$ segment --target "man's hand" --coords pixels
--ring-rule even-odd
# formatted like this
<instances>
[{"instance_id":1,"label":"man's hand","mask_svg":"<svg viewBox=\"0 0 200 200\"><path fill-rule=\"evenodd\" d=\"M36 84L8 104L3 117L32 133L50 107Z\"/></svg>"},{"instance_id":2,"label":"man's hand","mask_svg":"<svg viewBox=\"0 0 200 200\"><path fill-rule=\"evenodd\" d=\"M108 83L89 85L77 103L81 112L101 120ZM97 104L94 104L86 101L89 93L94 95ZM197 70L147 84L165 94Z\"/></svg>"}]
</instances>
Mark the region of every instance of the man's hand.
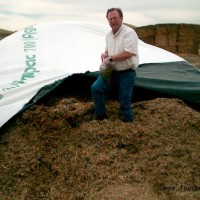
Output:
<instances>
[{"instance_id":1,"label":"man's hand","mask_svg":"<svg viewBox=\"0 0 200 200\"><path fill-rule=\"evenodd\" d=\"M103 59L103 65L106 66L110 63L109 57L107 57Z\"/></svg>"},{"instance_id":2,"label":"man's hand","mask_svg":"<svg viewBox=\"0 0 200 200\"><path fill-rule=\"evenodd\" d=\"M104 59L108 57L108 53L103 53L102 55L101 53L101 59L103 63L103 59Z\"/></svg>"}]
</instances>

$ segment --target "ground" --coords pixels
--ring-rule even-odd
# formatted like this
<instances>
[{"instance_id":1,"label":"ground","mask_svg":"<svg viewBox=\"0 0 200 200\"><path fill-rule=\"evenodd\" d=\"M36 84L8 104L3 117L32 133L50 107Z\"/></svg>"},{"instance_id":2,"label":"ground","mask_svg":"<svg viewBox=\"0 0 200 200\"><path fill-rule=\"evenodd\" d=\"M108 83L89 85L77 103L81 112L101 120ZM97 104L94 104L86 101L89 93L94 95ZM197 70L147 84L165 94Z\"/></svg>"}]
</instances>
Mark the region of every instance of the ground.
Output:
<instances>
[{"instance_id":1,"label":"ground","mask_svg":"<svg viewBox=\"0 0 200 200\"><path fill-rule=\"evenodd\" d=\"M181 58L182 57L190 63L199 68L200 68L200 55L188 54L180 54Z\"/></svg>"}]
</instances>

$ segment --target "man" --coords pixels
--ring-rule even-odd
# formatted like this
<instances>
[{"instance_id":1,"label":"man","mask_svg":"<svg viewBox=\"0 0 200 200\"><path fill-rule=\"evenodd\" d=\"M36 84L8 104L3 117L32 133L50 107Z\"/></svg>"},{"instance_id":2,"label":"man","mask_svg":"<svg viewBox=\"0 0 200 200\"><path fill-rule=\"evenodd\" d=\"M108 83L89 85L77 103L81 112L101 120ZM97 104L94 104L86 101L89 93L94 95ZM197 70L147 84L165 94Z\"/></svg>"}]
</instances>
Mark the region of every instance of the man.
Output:
<instances>
[{"instance_id":1,"label":"man","mask_svg":"<svg viewBox=\"0 0 200 200\"><path fill-rule=\"evenodd\" d=\"M138 49L138 37L135 31L127 26L123 24L123 14L120 8L112 8L107 10L106 16L110 26L111 30L106 36L106 47L105 52L101 56L103 66L112 67L113 70L109 82L104 78L100 75L97 80L93 84L91 88L95 108L96 120L102 120L107 118L105 104L105 91L109 89L110 85L115 88L117 87L118 91L120 107L120 112L122 115L122 120L125 122L133 122L134 116L131 106L131 101L133 89L135 82L136 70L138 66L139 62Z\"/></svg>"}]
</instances>

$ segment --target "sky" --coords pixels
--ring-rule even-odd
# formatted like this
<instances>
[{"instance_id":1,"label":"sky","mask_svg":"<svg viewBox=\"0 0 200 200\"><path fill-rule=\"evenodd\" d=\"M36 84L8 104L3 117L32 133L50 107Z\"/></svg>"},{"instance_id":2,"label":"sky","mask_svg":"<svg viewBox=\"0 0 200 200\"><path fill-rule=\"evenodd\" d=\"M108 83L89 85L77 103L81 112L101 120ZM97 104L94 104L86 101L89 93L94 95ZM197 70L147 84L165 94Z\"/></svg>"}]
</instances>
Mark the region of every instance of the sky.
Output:
<instances>
[{"instance_id":1,"label":"sky","mask_svg":"<svg viewBox=\"0 0 200 200\"><path fill-rule=\"evenodd\" d=\"M131 24L139 27L142 26L169 23L177 23L200 24L200 0L168 0L166 1L160 0L93 0L0 0L0 29L4 29L14 31L19 30L31 25L57 21L89 21L99 23L107 24L106 13L107 9L114 7L120 7L124 14L123 22Z\"/></svg>"}]
</instances>

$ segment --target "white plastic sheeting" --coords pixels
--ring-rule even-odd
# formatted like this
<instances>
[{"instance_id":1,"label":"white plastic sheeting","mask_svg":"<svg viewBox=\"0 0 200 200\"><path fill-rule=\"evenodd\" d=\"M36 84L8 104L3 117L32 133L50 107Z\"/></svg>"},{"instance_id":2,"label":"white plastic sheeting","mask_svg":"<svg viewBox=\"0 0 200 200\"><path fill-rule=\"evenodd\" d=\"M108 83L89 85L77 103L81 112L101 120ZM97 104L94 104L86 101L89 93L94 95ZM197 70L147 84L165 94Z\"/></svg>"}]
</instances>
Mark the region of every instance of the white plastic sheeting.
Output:
<instances>
[{"instance_id":1,"label":"white plastic sheeting","mask_svg":"<svg viewBox=\"0 0 200 200\"><path fill-rule=\"evenodd\" d=\"M105 35L110 29L108 25L99 24L87 22L55 22L45 24L30 26L9 36L1 41L0 42L0 127L8 121L12 117L23 108L23 107L44 86L66 77L74 73L83 73L87 71L97 71L100 65L100 54L105 50ZM139 50L140 64L149 63L157 63L178 61L182 61L183 59L167 51L139 41Z\"/></svg>"}]
</instances>

